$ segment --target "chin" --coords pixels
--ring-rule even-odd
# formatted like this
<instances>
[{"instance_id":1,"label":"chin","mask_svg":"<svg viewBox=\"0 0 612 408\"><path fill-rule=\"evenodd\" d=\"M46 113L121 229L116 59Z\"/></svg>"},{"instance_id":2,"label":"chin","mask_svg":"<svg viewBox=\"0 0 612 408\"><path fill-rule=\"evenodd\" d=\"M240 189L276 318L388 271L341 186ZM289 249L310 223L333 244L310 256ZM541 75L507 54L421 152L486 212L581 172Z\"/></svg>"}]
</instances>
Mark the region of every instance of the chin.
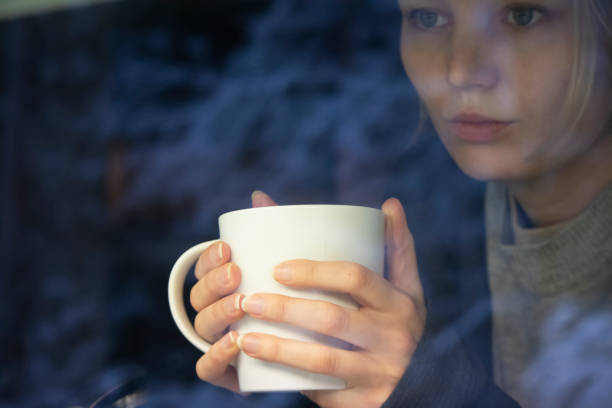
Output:
<instances>
[{"instance_id":1,"label":"chin","mask_svg":"<svg viewBox=\"0 0 612 408\"><path fill-rule=\"evenodd\" d=\"M463 173L470 177L480 181L508 181L524 179L529 177L530 170L526 164L520 160L490 151L485 147L480 148L466 149L460 152L448 151L454 160Z\"/></svg>"},{"instance_id":2,"label":"chin","mask_svg":"<svg viewBox=\"0 0 612 408\"><path fill-rule=\"evenodd\" d=\"M524 140L511 134L490 143L479 143L463 141L447 133L438 133L444 146L459 168L468 176L480 181L515 181L531 179L541 173L549 161L543 158L535 159L529 159L540 145L539 143L533 143L526 144Z\"/></svg>"}]
</instances>

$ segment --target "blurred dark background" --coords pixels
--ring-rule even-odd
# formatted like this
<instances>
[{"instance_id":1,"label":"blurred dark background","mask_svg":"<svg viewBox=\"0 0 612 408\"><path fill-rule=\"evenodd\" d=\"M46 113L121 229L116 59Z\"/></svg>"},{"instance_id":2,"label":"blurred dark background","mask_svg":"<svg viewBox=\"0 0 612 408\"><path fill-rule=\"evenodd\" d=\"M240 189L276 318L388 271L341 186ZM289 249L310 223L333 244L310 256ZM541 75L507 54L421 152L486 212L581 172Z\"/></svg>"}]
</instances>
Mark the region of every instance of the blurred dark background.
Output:
<instances>
[{"instance_id":1,"label":"blurred dark background","mask_svg":"<svg viewBox=\"0 0 612 408\"><path fill-rule=\"evenodd\" d=\"M440 293L454 285L453 269L482 266L482 185L460 174L430 129L414 137L419 108L416 96L401 67L398 50L401 17L395 0L128 0L0 20L1 249L0 298L0 407L89 406L98 396L132 378L145 376L147 406L307 406L307 401L298 394L271 393L240 397L197 380L194 365L200 354L178 333L167 306L167 276L176 257L192 244L217 237L217 217L224 212L249 206L251 191L261 188L282 204L337 203L379 207L391 194L403 201L416 242L422 274L430 292L433 278Z\"/></svg>"}]
</instances>

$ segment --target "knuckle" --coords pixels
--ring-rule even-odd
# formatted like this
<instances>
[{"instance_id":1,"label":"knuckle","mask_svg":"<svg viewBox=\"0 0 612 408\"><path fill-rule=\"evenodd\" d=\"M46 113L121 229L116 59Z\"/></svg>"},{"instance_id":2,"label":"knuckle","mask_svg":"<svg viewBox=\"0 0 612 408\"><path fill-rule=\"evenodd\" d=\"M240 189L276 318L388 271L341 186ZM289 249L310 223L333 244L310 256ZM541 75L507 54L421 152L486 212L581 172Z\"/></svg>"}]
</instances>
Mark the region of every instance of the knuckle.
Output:
<instances>
[{"instance_id":1,"label":"knuckle","mask_svg":"<svg viewBox=\"0 0 612 408\"><path fill-rule=\"evenodd\" d=\"M194 326L196 333L205 339L209 339L208 338L206 331L206 324L204 312L201 312L196 315L194 322Z\"/></svg>"},{"instance_id":2,"label":"knuckle","mask_svg":"<svg viewBox=\"0 0 612 408\"><path fill-rule=\"evenodd\" d=\"M312 361L312 368L314 372L326 374L332 374L336 372L338 362L336 354L329 350L318 353L316 357Z\"/></svg>"},{"instance_id":3,"label":"knuckle","mask_svg":"<svg viewBox=\"0 0 612 408\"><path fill-rule=\"evenodd\" d=\"M209 292L214 294L217 295L223 294L223 288L220 287L218 283L217 278L218 273L222 272L218 270L214 270L207 274L204 280L205 282L206 288Z\"/></svg>"},{"instance_id":4,"label":"knuckle","mask_svg":"<svg viewBox=\"0 0 612 408\"><path fill-rule=\"evenodd\" d=\"M417 343L411 333L407 331L402 331L395 334L396 335L391 336L393 345L398 354L402 356L411 356L414 352L416 348Z\"/></svg>"},{"instance_id":5,"label":"knuckle","mask_svg":"<svg viewBox=\"0 0 612 408\"><path fill-rule=\"evenodd\" d=\"M349 265L347 269L346 276L348 286L351 291L359 291L363 289L368 286L369 282L369 276L365 268L358 264L354 263Z\"/></svg>"},{"instance_id":6,"label":"knuckle","mask_svg":"<svg viewBox=\"0 0 612 408\"><path fill-rule=\"evenodd\" d=\"M303 278L305 284L311 284L316 281L316 276L319 270L318 263L314 262L308 262L306 268L304 269L302 278Z\"/></svg>"},{"instance_id":7,"label":"knuckle","mask_svg":"<svg viewBox=\"0 0 612 408\"><path fill-rule=\"evenodd\" d=\"M278 341L271 341L269 345L265 348L264 348L266 355L266 359L272 362L279 362L280 360L281 351L280 346Z\"/></svg>"},{"instance_id":8,"label":"knuckle","mask_svg":"<svg viewBox=\"0 0 612 408\"><path fill-rule=\"evenodd\" d=\"M403 299L401 303L401 309L400 311L403 317L410 320L411 320L418 316L417 309L415 302L408 296L407 295L403 295Z\"/></svg>"},{"instance_id":9,"label":"knuckle","mask_svg":"<svg viewBox=\"0 0 612 408\"><path fill-rule=\"evenodd\" d=\"M197 278L201 278L204 274L204 270L202 258L202 255L200 255L197 260L195 265L194 270L195 275Z\"/></svg>"},{"instance_id":10,"label":"knuckle","mask_svg":"<svg viewBox=\"0 0 612 408\"><path fill-rule=\"evenodd\" d=\"M197 284L191 288L190 293L190 303L192 307L194 310L199 311L200 307L199 297L198 295Z\"/></svg>"},{"instance_id":11,"label":"knuckle","mask_svg":"<svg viewBox=\"0 0 612 408\"><path fill-rule=\"evenodd\" d=\"M327 335L332 335L341 333L345 332L349 324L349 317L348 312L339 306L333 305L332 306L326 307L322 311L322 315L320 323L322 332Z\"/></svg>"},{"instance_id":12,"label":"knuckle","mask_svg":"<svg viewBox=\"0 0 612 408\"><path fill-rule=\"evenodd\" d=\"M210 350L201 357L196 364L196 373L201 380L209 382L214 382L225 373L229 360L226 354L219 348L214 345Z\"/></svg>"},{"instance_id":13,"label":"knuckle","mask_svg":"<svg viewBox=\"0 0 612 408\"><path fill-rule=\"evenodd\" d=\"M218 292L215 278L214 273L209 273L204 277L204 281L205 287L209 292L216 293Z\"/></svg>"},{"instance_id":14,"label":"knuckle","mask_svg":"<svg viewBox=\"0 0 612 408\"><path fill-rule=\"evenodd\" d=\"M210 268L209 261L209 251L210 247L209 246L198 258L195 268L196 275L198 275L202 277L207 273Z\"/></svg>"},{"instance_id":15,"label":"knuckle","mask_svg":"<svg viewBox=\"0 0 612 408\"><path fill-rule=\"evenodd\" d=\"M217 302L210 307L210 312L212 320L215 324L219 322L225 322L228 320L228 316L226 311L224 307L223 306L223 302L222 300Z\"/></svg>"},{"instance_id":16,"label":"knuckle","mask_svg":"<svg viewBox=\"0 0 612 408\"><path fill-rule=\"evenodd\" d=\"M388 364L383 374L384 376L392 379L394 383L400 380L403 376L406 370L407 364L402 364L402 360L396 359Z\"/></svg>"},{"instance_id":17,"label":"knuckle","mask_svg":"<svg viewBox=\"0 0 612 408\"><path fill-rule=\"evenodd\" d=\"M388 369L388 373L387 375L392 378L395 382L399 381L403 376L406 368L402 365L396 363L391 365L392 366Z\"/></svg>"},{"instance_id":18,"label":"knuckle","mask_svg":"<svg viewBox=\"0 0 612 408\"><path fill-rule=\"evenodd\" d=\"M227 363L225 356L221 353L219 349L215 347L211 347L211 348L207 353L210 365L218 369L223 367L227 365L228 361Z\"/></svg>"},{"instance_id":19,"label":"knuckle","mask_svg":"<svg viewBox=\"0 0 612 408\"><path fill-rule=\"evenodd\" d=\"M214 379L207 363L208 358L209 358L208 354L205 354L197 361L196 366L196 373L199 379L203 381L209 382Z\"/></svg>"},{"instance_id":20,"label":"knuckle","mask_svg":"<svg viewBox=\"0 0 612 408\"><path fill-rule=\"evenodd\" d=\"M286 304L286 300L278 296L270 296L266 301L266 306L264 310L264 314L268 314L271 319L275 321L282 322L286 321L288 314Z\"/></svg>"},{"instance_id":21,"label":"knuckle","mask_svg":"<svg viewBox=\"0 0 612 408\"><path fill-rule=\"evenodd\" d=\"M223 319L218 316L219 314L218 308L213 307L209 307L198 313L195 318L194 325L196 333L207 341L212 342L216 341L219 333L223 331L222 325Z\"/></svg>"},{"instance_id":22,"label":"knuckle","mask_svg":"<svg viewBox=\"0 0 612 408\"><path fill-rule=\"evenodd\" d=\"M407 233L409 234L406 234L398 247L399 251L411 253L413 252L415 248L415 244L413 235L411 233Z\"/></svg>"}]
</instances>

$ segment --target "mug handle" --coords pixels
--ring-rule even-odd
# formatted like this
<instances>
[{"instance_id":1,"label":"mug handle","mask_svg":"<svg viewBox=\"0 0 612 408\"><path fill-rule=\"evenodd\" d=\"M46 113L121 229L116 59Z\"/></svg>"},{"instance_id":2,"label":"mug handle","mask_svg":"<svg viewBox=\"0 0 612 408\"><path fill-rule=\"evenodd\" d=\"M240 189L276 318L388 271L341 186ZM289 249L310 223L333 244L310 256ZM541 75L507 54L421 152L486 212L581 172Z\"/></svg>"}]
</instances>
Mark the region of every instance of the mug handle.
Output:
<instances>
[{"instance_id":1,"label":"mug handle","mask_svg":"<svg viewBox=\"0 0 612 408\"><path fill-rule=\"evenodd\" d=\"M170 309L174 320L182 334L197 348L205 353L210 349L211 345L196 333L195 329L186 312L183 295L183 290L185 281L187 274L200 256L209 246L219 241L218 239L198 244L184 252L175 263L171 271L168 286L168 293Z\"/></svg>"}]
</instances>

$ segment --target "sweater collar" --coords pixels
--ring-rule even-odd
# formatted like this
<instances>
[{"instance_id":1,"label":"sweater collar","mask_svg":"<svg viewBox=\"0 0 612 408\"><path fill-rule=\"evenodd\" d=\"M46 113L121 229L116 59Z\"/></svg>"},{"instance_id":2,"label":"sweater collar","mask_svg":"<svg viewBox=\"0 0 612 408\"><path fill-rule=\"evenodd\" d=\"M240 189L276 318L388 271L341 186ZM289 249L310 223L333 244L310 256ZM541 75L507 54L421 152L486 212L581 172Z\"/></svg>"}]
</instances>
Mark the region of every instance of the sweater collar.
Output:
<instances>
[{"instance_id":1,"label":"sweater collar","mask_svg":"<svg viewBox=\"0 0 612 408\"><path fill-rule=\"evenodd\" d=\"M570 288L574 290L591 287L612 276L612 184L608 185L581 214L565 223L544 240L533 243L515 244L507 240L510 210L505 186L500 183L491 183L488 188L486 205L487 241L490 262L500 262L503 268L491 268L490 273L512 273L520 285L526 290L544 294L559 293Z\"/></svg>"}]
</instances>

